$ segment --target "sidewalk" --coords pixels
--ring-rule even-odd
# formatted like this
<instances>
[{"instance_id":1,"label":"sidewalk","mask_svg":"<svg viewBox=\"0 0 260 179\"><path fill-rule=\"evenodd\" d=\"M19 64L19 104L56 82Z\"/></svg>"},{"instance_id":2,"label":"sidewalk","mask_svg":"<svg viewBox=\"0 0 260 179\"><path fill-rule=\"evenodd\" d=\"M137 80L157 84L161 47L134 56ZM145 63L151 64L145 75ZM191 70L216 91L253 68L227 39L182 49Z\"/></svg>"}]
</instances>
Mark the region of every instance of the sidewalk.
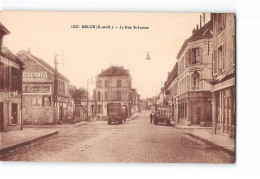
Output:
<instances>
[{"instance_id":1,"label":"sidewalk","mask_svg":"<svg viewBox=\"0 0 260 179\"><path fill-rule=\"evenodd\" d=\"M187 132L188 136L189 134L190 136L200 140L211 145L218 147L233 155L234 153L235 155L235 139L228 137L230 136L222 135L220 134L216 135L212 133L212 127L207 127L193 126L175 125L174 127L178 129L188 129Z\"/></svg>"},{"instance_id":2,"label":"sidewalk","mask_svg":"<svg viewBox=\"0 0 260 179\"><path fill-rule=\"evenodd\" d=\"M135 119L136 118L137 118L140 113L141 112L137 112L133 114L128 118L127 117L126 121L130 121Z\"/></svg>"},{"instance_id":3,"label":"sidewalk","mask_svg":"<svg viewBox=\"0 0 260 179\"><path fill-rule=\"evenodd\" d=\"M0 153L13 149L17 147L29 144L34 141L50 136L57 134L58 132L54 130L36 129L24 129L22 130L16 131L0 132Z\"/></svg>"}]
</instances>

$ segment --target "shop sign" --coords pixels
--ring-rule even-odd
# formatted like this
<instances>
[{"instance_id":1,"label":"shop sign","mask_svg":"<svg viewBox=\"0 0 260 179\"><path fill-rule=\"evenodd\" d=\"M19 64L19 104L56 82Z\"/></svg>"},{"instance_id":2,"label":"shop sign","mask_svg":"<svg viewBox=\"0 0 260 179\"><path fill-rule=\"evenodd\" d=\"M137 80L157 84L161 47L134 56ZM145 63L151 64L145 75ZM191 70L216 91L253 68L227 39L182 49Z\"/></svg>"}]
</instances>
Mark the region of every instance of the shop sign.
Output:
<instances>
[{"instance_id":1,"label":"shop sign","mask_svg":"<svg viewBox=\"0 0 260 179\"><path fill-rule=\"evenodd\" d=\"M215 85L212 87L212 91L217 91L225 88L230 87L235 85L235 78L231 78L231 79L225 81Z\"/></svg>"},{"instance_id":2,"label":"shop sign","mask_svg":"<svg viewBox=\"0 0 260 179\"><path fill-rule=\"evenodd\" d=\"M191 97L202 96L202 93L200 92L191 92L193 93L189 93L190 98Z\"/></svg>"},{"instance_id":3,"label":"shop sign","mask_svg":"<svg viewBox=\"0 0 260 179\"><path fill-rule=\"evenodd\" d=\"M17 98L18 94L18 92L16 91L10 91L12 92L8 92L0 93L0 99L13 99Z\"/></svg>"},{"instance_id":4,"label":"shop sign","mask_svg":"<svg viewBox=\"0 0 260 179\"><path fill-rule=\"evenodd\" d=\"M57 98L57 101L64 102L68 102L69 100L69 98L65 97L57 96L56 100Z\"/></svg>"},{"instance_id":5,"label":"shop sign","mask_svg":"<svg viewBox=\"0 0 260 179\"><path fill-rule=\"evenodd\" d=\"M23 92L26 93L50 93L50 85L44 84L36 85L32 84L34 85L30 84L24 84L23 87Z\"/></svg>"},{"instance_id":6,"label":"shop sign","mask_svg":"<svg viewBox=\"0 0 260 179\"><path fill-rule=\"evenodd\" d=\"M13 67L17 69L19 69L19 64L15 62L4 57L0 56L0 62L1 62L6 65Z\"/></svg>"},{"instance_id":7,"label":"shop sign","mask_svg":"<svg viewBox=\"0 0 260 179\"><path fill-rule=\"evenodd\" d=\"M47 72L23 72L23 78L38 78L47 79Z\"/></svg>"}]
</instances>

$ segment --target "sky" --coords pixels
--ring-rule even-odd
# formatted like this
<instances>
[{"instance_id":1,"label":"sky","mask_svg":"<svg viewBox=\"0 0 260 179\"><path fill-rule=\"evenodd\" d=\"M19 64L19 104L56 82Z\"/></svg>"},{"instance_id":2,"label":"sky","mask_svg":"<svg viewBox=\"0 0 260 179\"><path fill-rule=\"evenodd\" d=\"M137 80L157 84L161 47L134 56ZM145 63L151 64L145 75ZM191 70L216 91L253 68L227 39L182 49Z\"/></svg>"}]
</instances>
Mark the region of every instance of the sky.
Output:
<instances>
[{"instance_id":1,"label":"sky","mask_svg":"<svg viewBox=\"0 0 260 179\"><path fill-rule=\"evenodd\" d=\"M54 66L54 53L58 54L58 59L60 63L65 62L59 65L59 72L63 74L70 79L70 83L78 87L86 87L88 78L95 78L98 73L112 65L123 66L130 71L132 79L132 85L143 98L151 97L159 93L162 84L167 78L167 73L171 71L177 61L176 58L177 54L185 40L192 35L192 30L199 22L200 13L152 13L120 12L36 12L15 11L11 12L0 12L0 21L11 33L5 36L2 44L7 47L15 54L21 50L27 51L29 49L32 54L44 60L52 66ZM71 28L73 25L99 25L104 26L109 25L114 27L137 26L148 27L148 29L119 29L121 28L108 29ZM147 52L149 52L151 60L146 60ZM89 85L90 91L95 87L94 83ZM64 52L64 58L61 56Z\"/></svg>"}]
</instances>

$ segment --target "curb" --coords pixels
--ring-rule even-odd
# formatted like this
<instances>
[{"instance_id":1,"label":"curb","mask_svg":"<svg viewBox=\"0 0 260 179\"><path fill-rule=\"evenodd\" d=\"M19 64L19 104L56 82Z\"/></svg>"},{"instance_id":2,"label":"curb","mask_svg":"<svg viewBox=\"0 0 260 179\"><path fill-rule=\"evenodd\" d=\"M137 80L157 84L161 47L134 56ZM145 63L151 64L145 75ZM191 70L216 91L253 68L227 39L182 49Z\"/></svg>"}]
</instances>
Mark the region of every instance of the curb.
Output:
<instances>
[{"instance_id":1,"label":"curb","mask_svg":"<svg viewBox=\"0 0 260 179\"><path fill-rule=\"evenodd\" d=\"M198 136L191 133L185 133L188 135L192 137L200 140L207 144L208 144L223 150L227 153L231 155L235 155L235 151L231 150L219 145L212 142L208 140Z\"/></svg>"},{"instance_id":2,"label":"curb","mask_svg":"<svg viewBox=\"0 0 260 179\"><path fill-rule=\"evenodd\" d=\"M139 113L133 117L131 115L132 118L127 119L127 121L129 121L133 120L138 117L140 113Z\"/></svg>"},{"instance_id":3,"label":"curb","mask_svg":"<svg viewBox=\"0 0 260 179\"><path fill-rule=\"evenodd\" d=\"M52 136L53 135L59 134L58 133L58 131L57 131L41 136L37 138L36 138L23 142L10 146L6 147L2 149L0 149L0 154L4 153L10 150L12 150L16 148L30 144L33 142L37 141L37 140Z\"/></svg>"}]
</instances>

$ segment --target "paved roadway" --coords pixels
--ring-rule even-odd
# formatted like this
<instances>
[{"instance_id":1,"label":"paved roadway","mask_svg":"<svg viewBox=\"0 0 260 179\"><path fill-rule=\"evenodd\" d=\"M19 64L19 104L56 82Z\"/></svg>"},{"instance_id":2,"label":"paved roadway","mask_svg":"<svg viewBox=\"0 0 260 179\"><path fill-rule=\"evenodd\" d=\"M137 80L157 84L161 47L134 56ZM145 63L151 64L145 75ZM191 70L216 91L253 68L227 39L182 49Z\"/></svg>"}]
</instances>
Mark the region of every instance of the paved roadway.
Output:
<instances>
[{"instance_id":1,"label":"paved roadway","mask_svg":"<svg viewBox=\"0 0 260 179\"><path fill-rule=\"evenodd\" d=\"M234 162L234 157L218 148L216 148L201 141L193 138L185 134L185 130L177 129L173 127L164 125L154 125L149 123L149 112L143 112L135 119L119 125L109 125L104 121L97 121L86 125L75 127L74 126L57 128L59 134L38 141L26 146L15 149L4 154L0 155L0 160L25 161L67 161L102 162L141 162L188 163L230 163Z\"/></svg>"}]
</instances>

